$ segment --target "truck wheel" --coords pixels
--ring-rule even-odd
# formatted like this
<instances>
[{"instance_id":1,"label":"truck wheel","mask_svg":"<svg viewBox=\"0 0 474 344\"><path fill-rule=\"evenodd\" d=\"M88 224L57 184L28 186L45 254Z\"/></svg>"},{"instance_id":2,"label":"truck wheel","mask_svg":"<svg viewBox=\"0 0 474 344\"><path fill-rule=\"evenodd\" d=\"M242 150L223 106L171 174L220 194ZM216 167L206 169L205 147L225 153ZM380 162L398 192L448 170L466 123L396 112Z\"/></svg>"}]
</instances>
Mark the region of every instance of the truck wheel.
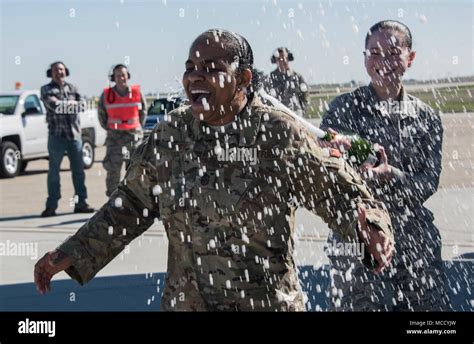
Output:
<instances>
[{"instance_id":1,"label":"truck wheel","mask_svg":"<svg viewBox=\"0 0 474 344\"><path fill-rule=\"evenodd\" d=\"M94 146L91 139L87 137L83 137L82 140L82 149L83 159L84 169L88 169L91 168L94 162L95 155Z\"/></svg>"},{"instance_id":2,"label":"truck wheel","mask_svg":"<svg viewBox=\"0 0 474 344\"><path fill-rule=\"evenodd\" d=\"M0 176L4 178L12 178L16 176L20 173L21 161L21 155L19 150L17 146L12 142L6 141L1 144L0 149L1 154L0 169Z\"/></svg>"}]
</instances>

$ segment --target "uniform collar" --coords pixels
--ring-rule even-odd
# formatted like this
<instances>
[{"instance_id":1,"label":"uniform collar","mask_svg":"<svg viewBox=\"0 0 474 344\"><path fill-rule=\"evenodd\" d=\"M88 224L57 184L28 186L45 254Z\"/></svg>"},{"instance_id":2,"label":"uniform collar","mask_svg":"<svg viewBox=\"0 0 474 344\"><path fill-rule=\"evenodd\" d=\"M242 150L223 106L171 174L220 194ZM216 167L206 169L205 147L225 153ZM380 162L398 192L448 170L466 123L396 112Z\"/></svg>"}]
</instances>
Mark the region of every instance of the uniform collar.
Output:
<instances>
[{"instance_id":1,"label":"uniform collar","mask_svg":"<svg viewBox=\"0 0 474 344\"><path fill-rule=\"evenodd\" d=\"M209 141L216 140L216 131L219 136L226 135L235 137L238 146L245 147L255 144L258 132L259 131L262 112L258 111L258 107L263 105L257 96L254 96L237 116L230 126L226 127L224 131L222 130L222 126L210 126L203 122L195 119L192 125L192 133L196 140L204 140Z\"/></svg>"}]
</instances>

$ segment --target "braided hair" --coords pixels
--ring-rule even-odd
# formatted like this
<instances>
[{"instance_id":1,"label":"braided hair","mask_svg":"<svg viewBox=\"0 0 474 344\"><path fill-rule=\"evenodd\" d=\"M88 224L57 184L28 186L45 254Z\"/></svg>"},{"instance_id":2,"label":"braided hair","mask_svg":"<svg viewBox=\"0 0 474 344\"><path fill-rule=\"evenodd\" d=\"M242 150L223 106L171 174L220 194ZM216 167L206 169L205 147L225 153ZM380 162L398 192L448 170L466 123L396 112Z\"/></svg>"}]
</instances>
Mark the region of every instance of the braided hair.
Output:
<instances>
[{"instance_id":1,"label":"braided hair","mask_svg":"<svg viewBox=\"0 0 474 344\"><path fill-rule=\"evenodd\" d=\"M204 37L217 43L220 43L223 48L228 51L231 56L231 66L233 66L237 75L241 74L245 69L249 69L252 73L252 79L250 89L246 96L250 99L253 98L254 93L263 87L263 81L264 75L262 71L258 70L254 67L254 58L252 48L246 39L242 36L236 33L222 29L210 29L199 35L198 39Z\"/></svg>"}]
</instances>

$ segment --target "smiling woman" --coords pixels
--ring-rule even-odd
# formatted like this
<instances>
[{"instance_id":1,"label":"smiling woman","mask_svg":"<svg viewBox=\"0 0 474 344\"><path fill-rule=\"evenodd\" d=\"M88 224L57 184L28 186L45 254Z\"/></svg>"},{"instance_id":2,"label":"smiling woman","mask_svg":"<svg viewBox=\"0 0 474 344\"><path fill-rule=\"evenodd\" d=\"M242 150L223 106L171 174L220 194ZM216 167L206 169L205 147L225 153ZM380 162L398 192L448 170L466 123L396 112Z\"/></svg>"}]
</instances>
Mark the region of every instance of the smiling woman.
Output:
<instances>
[{"instance_id":1,"label":"smiling woman","mask_svg":"<svg viewBox=\"0 0 474 344\"><path fill-rule=\"evenodd\" d=\"M382 205L374 200L356 173L341 159L326 156L311 133L287 112L262 104L252 83L253 55L249 43L240 35L224 30L209 30L198 36L190 48L182 83L192 104L173 111L155 127L148 140L136 150L124 180L99 212L56 250L47 254L35 265L35 281L41 294L49 290L51 277L62 269L81 284L87 283L134 239L148 229L158 217L163 223L169 240L167 277L161 304L162 310L195 311L276 311L304 311L305 305L298 281L293 253L295 209L300 204L320 216L343 237L361 243L378 262L377 271L382 271L390 261L393 245L390 221Z\"/></svg>"},{"instance_id":2,"label":"smiling woman","mask_svg":"<svg viewBox=\"0 0 474 344\"><path fill-rule=\"evenodd\" d=\"M256 86L252 87L252 80L257 81L258 72L254 79L253 54L247 41L242 37L228 31L218 30L209 30L200 35L191 45L185 71L183 75L183 85L190 101L193 113L199 119L213 125L221 125L232 121L235 117L244 107L252 96Z\"/></svg>"},{"instance_id":3,"label":"smiling woman","mask_svg":"<svg viewBox=\"0 0 474 344\"><path fill-rule=\"evenodd\" d=\"M350 132L373 144L378 144L380 159L376 164L365 162L361 168L368 184L389 209L395 232L397 254L389 273L379 276L372 274L359 262L349 257L331 257L333 285L343 293L332 298L331 308L335 310L356 311L444 311L451 310L446 279L442 263L440 232L433 222L433 214L423 204L437 191L441 170L443 128L440 117L434 110L417 98L407 93L403 86L402 77L415 60L415 53L412 49L412 36L408 27L398 21L386 20L377 23L370 28L366 38L365 63L366 70L371 79L370 85L361 87L352 92L340 95L331 102L322 120L321 128L325 130L331 128L339 132ZM329 241L343 241L336 235L330 235ZM349 268L353 277L350 281L345 277ZM372 297L366 293L369 289L374 293Z\"/></svg>"}]
</instances>

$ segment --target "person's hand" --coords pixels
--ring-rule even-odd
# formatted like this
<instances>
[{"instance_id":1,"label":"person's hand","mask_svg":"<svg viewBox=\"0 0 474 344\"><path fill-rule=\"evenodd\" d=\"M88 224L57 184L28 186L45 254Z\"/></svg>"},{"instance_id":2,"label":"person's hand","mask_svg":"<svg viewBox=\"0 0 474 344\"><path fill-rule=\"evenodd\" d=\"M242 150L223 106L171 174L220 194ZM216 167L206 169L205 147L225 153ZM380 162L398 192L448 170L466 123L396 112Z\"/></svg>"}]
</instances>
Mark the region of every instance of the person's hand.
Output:
<instances>
[{"instance_id":1,"label":"person's hand","mask_svg":"<svg viewBox=\"0 0 474 344\"><path fill-rule=\"evenodd\" d=\"M365 209L362 206L359 210L359 214L358 218L360 226L359 228L361 235L369 253L371 254L377 263L374 273L381 273L389 266L394 252L394 245L393 240L382 231L371 225L367 222Z\"/></svg>"},{"instance_id":2,"label":"person's hand","mask_svg":"<svg viewBox=\"0 0 474 344\"><path fill-rule=\"evenodd\" d=\"M346 136L338 134L335 130L329 128L327 131L332 137L331 141L321 140L320 138L319 143L322 148L332 148L340 150L342 152L348 151L351 147L351 141Z\"/></svg>"},{"instance_id":3,"label":"person's hand","mask_svg":"<svg viewBox=\"0 0 474 344\"><path fill-rule=\"evenodd\" d=\"M372 177L383 180L389 180L392 175L392 166L388 164L388 159L383 146L378 145L377 150L377 154L379 159L378 161L378 165L374 166L373 162L364 162L359 168L360 171L367 174Z\"/></svg>"},{"instance_id":4,"label":"person's hand","mask_svg":"<svg viewBox=\"0 0 474 344\"><path fill-rule=\"evenodd\" d=\"M61 251L55 250L47 253L35 264L34 273L34 279L38 292L42 295L51 290L50 282L53 276L59 272L65 270L71 266L71 259L64 253Z\"/></svg>"}]
</instances>

